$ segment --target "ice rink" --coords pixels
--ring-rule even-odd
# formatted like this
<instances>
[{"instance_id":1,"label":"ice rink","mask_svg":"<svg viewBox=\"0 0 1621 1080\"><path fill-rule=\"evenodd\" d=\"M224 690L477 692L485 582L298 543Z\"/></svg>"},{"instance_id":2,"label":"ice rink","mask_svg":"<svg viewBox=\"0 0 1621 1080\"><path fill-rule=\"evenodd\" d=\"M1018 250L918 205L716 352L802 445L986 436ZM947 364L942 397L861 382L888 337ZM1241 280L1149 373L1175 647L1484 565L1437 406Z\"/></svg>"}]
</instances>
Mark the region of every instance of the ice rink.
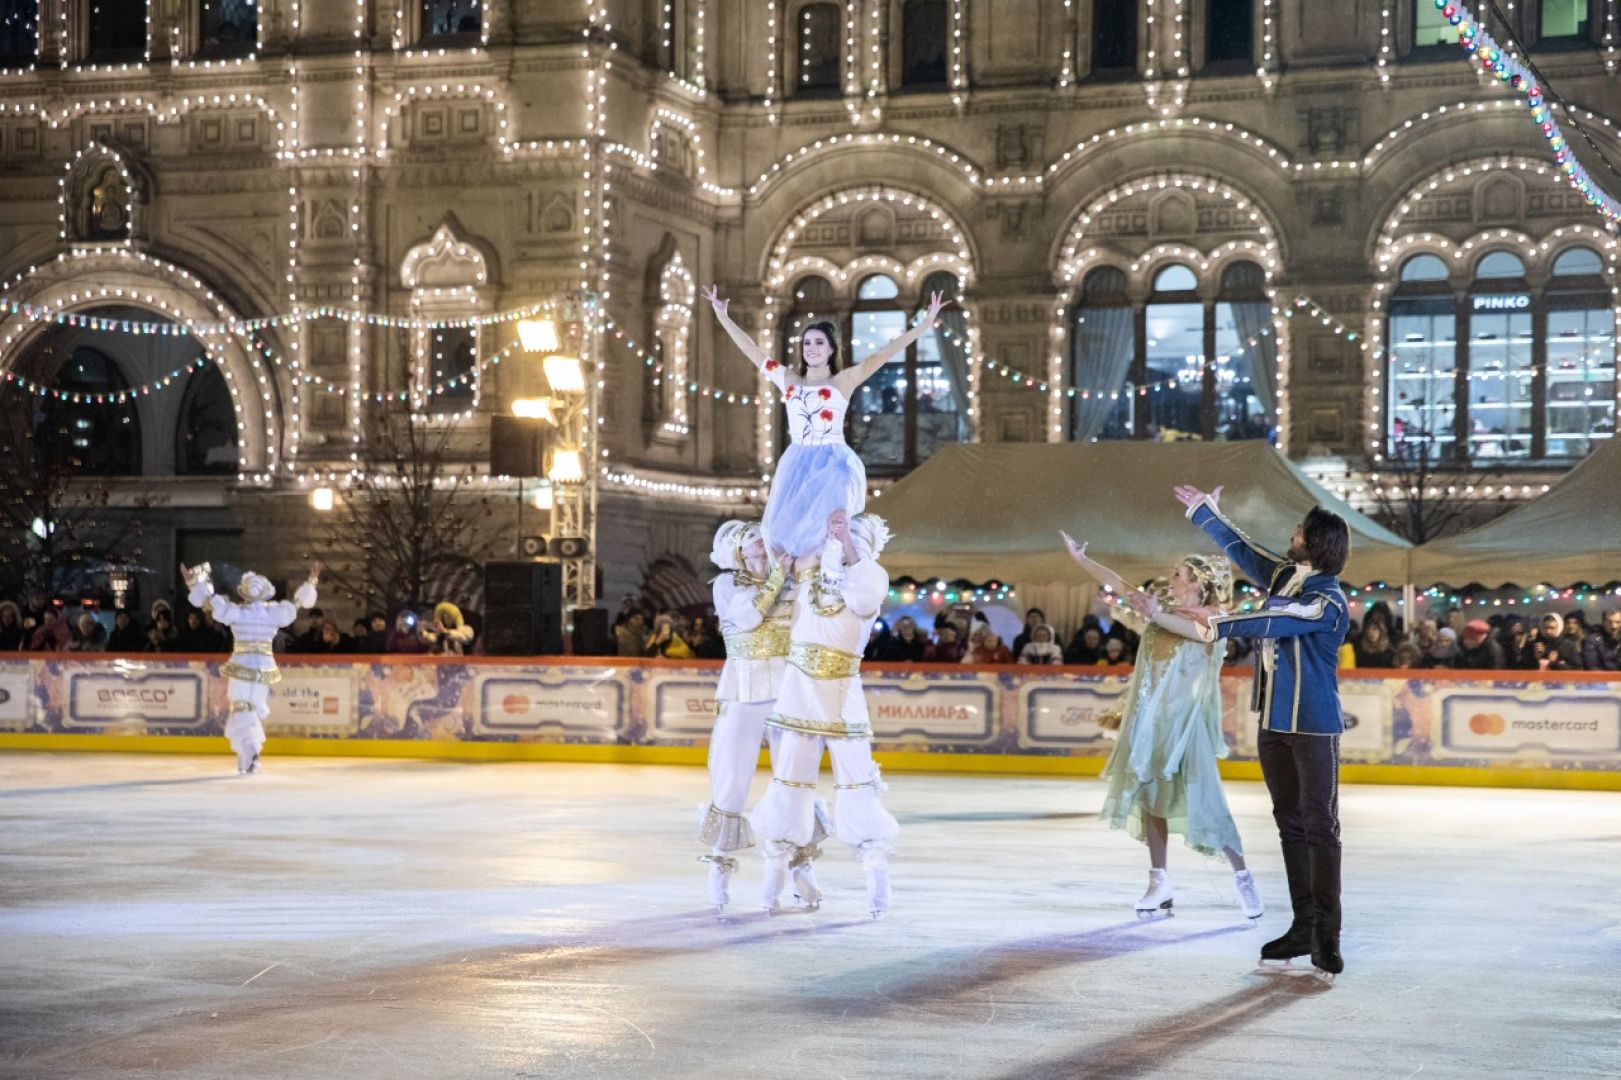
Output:
<instances>
[{"instance_id":1,"label":"ice rink","mask_svg":"<svg viewBox=\"0 0 1621 1080\"><path fill-rule=\"evenodd\" d=\"M851 1077L1550 1077L1621 1076L1621 797L1616 794L1356 786L1343 788L1347 973L1330 989L1313 978L1255 974L1256 949L1288 923L1280 862L1262 787L1235 782L1228 790L1270 911L1255 929L1239 914L1226 866L1173 847L1176 917L1140 924L1130 910L1147 881L1144 849L1096 821L1103 788L1094 780L891 775L888 801L902 822L892 915L868 921L858 863L830 841L819 872L828 896L821 912L765 916L754 911L759 859L747 857L727 916L708 913L692 830L706 776L695 768L269 758L265 775L238 779L222 739L219 758L24 754L0 755L0 1076L36 1078L118 1078Z\"/></svg>"}]
</instances>

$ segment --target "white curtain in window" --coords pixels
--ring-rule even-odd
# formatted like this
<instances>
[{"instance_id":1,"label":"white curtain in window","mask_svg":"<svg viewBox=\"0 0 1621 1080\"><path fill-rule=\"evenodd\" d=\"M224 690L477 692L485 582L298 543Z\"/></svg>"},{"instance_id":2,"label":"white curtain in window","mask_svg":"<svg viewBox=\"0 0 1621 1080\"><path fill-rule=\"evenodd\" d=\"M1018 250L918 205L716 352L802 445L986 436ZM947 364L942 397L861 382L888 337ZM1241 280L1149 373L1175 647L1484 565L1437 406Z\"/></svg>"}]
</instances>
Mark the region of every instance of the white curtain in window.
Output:
<instances>
[{"instance_id":1,"label":"white curtain in window","mask_svg":"<svg viewBox=\"0 0 1621 1080\"><path fill-rule=\"evenodd\" d=\"M1133 309L1129 307L1106 307L1102 308L1083 308L1074 332L1072 371L1073 385L1077 391L1091 390L1092 394L1083 400L1078 394L1073 400L1074 423L1071 438L1075 441L1091 441L1102 429L1117 405L1108 395L1123 388L1134 358L1134 328Z\"/></svg>"},{"instance_id":2,"label":"white curtain in window","mask_svg":"<svg viewBox=\"0 0 1621 1080\"><path fill-rule=\"evenodd\" d=\"M969 343L966 314L959 303L943 310L938 317L935 337L941 360L941 365L950 385L957 418L957 440L964 441L968 438L967 422Z\"/></svg>"},{"instance_id":3,"label":"white curtain in window","mask_svg":"<svg viewBox=\"0 0 1621 1080\"><path fill-rule=\"evenodd\" d=\"M1271 304L1262 300L1231 303L1235 328L1248 357L1252 391L1263 409L1271 416L1276 417L1278 376L1276 342L1271 323ZM1253 338L1255 345L1249 344Z\"/></svg>"}]
</instances>

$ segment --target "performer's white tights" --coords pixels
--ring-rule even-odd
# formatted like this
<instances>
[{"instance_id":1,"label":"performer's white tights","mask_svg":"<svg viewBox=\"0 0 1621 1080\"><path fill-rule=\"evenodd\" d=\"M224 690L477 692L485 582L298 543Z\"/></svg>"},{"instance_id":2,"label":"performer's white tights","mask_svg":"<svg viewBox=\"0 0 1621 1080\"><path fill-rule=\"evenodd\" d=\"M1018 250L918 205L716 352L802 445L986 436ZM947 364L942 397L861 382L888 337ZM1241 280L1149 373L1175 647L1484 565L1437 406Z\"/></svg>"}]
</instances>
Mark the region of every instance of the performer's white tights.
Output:
<instances>
[{"instance_id":1,"label":"performer's white tights","mask_svg":"<svg viewBox=\"0 0 1621 1080\"><path fill-rule=\"evenodd\" d=\"M228 694L230 713L225 726L225 734L237 756L239 768L246 769L262 750L267 737L262 722L269 714L268 699L271 686L231 678L228 682Z\"/></svg>"},{"instance_id":2,"label":"performer's white tights","mask_svg":"<svg viewBox=\"0 0 1621 1080\"><path fill-rule=\"evenodd\" d=\"M769 861L779 855L785 860L793 850L812 842L815 825L816 787L824 745L830 757L836 786L835 837L860 852L865 864L885 860L900 826L880 801L882 785L877 764L872 760L870 739L823 738L784 730L773 752L773 781L751 816L756 831L767 846L764 853Z\"/></svg>"},{"instance_id":3,"label":"performer's white tights","mask_svg":"<svg viewBox=\"0 0 1621 1080\"><path fill-rule=\"evenodd\" d=\"M767 729L765 722L772 710L772 703L746 703L722 702L710 739L707 761L712 793L709 806L703 809L700 820L700 838L711 846L711 853L717 857L754 844L744 813L757 768L762 739L769 742L774 758L778 729Z\"/></svg>"},{"instance_id":4,"label":"performer's white tights","mask_svg":"<svg viewBox=\"0 0 1621 1080\"><path fill-rule=\"evenodd\" d=\"M1145 836L1150 855L1151 865L1154 869L1163 869L1167 868L1168 848L1168 824L1166 819L1145 814L1144 819ZM1235 872L1241 872L1246 869L1246 863L1242 853L1230 847L1224 847L1223 852Z\"/></svg>"}]
</instances>

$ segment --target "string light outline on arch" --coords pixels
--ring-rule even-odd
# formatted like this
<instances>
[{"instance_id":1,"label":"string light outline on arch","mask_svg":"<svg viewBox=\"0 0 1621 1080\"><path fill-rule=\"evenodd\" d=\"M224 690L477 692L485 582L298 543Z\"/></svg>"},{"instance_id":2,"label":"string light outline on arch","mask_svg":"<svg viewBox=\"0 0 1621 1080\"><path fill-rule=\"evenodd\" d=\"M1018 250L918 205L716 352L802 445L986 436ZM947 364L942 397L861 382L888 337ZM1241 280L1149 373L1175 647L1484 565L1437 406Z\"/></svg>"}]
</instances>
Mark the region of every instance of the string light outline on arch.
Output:
<instances>
[{"instance_id":1,"label":"string light outline on arch","mask_svg":"<svg viewBox=\"0 0 1621 1080\"><path fill-rule=\"evenodd\" d=\"M1431 252L1453 266L1479 246L1489 245L1507 248L1528 262L1545 256L1568 237L1580 237L1607 254L1606 276L1610 283L1616 338L1621 341L1621 274L1617 274L1621 245L1612 229L1576 224L1558 227L1539 243L1523 233L1499 227L1487 229L1458 244L1435 232L1399 234L1403 223L1425 197L1460 179L1502 170L1553 178L1555 170L1550 163L1516 154L1504 154L1459 164L1442 166L1413 186L1380 230L1375 260L1379 274L1367 304L1365 343L1383 341L1385 307L1395 286L1389 277L1410 254ZM1374 461L1383 461L1385 423L1383 390L1385 378L1384 351L1376 346L1366 349L1365 398L1367 413L1366 451ZM1616 380L1617 410L1621 413L1621 380Z\"/></svg>"},{"instance_id":2,"label":"string light outline on arch","mask_svg":"<svg viewBox=\"0 0 1621 1080\"><path fill-rule=\"evenodd\" d=\"M1047 441L1061 441L1064 430L1064 374L1069 345L1069 318L1085 273L1095 264L1117 265L1119 258L1095 246L1082 251L1081 245L1095 216L1121 200L1157 190L1173 188L1210 192L1243 211L1263 239L1227 241L1207 253L1179 244L1158 244L1132 261L1128 271L1134 275L1156 260L1179 258L1194 264L1205 274L1216 261L1245 253L1258 259L1267 283L1266 295L1276 310L1275 291L1270 284L1281 257L1275 228L1255 203L1223 179L1195 174L1174 172L1153 174L1119 184L1097 197L1076 216L1064 237L1056 273L1060 287L1049 326ZM1276 350L1278 446L1287 453L1289 424L1289 353L1287 336L1279 333ZM1274 331L1282 329L1274 316Z\"/></svg>"},{"instance_id":3,"label":"string light outline on arch","mask_svg":"<svg viewBox=\"0 0 1621 1080\"><path fill-rule=\"evenodd\" d=\"M15 286L13 282L0 291L0 307L12 314L20 314L36 322L46 322L105 332L152 336L231 337L326 319L394 329L434 330L487 327L551 313L551 304L542 304L485 315L440 319L385 315L327 306L303 308L299 312L227 322L210 323L111 319L63 312L49 307L5 300L3 294ZM84 245L92 253L98 245Z\"/></svg>"},{"instance_id":4,"label":"string light outline on arch","mask_svg":"<svg viewBox=\"0 0 1621 1080\"><path fill-rule=\"evenodd\" d=\"M917 206L943 229L952 251L932 253L918 261L953 271L958 279L960 291L966 291L972 279L972 258L965 231L945 208L934 199L913 192L876 185L865 185L824 195L800 209L778 234L768 257L761 329L756 339L768 355L775 353L779 311L796 261L788 258L801 233L828 211L868 202L898 204L908 208ZM757 459L763 474L769 474L773 459L773 410L765 398L757 412ZM969 363L967 413L974 436L978 438L980 425L978 402L979 373L977 364ZM977 329L971 318L968 323L970 339L977 342Z\"/></svg>"}]
</instances>

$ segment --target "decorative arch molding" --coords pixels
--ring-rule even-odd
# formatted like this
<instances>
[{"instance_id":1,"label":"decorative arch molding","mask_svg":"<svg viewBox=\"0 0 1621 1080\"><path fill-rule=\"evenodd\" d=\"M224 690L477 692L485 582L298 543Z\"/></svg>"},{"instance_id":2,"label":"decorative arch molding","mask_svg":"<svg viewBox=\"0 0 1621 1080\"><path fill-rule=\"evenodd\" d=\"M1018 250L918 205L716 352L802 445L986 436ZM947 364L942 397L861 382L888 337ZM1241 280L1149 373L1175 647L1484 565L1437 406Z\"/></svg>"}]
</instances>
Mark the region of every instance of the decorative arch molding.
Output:
<instances>
[{"instance_id":1,"label":"decorative arch molding","mask_svg":"<svg viewBox=\"0 0 1621 1080\"><path fill-rule=\"evenodd\" d=\"M126 150L100 138L76 153L59 181L59 240L65 244L134 246L137 240L148 239L147 212L153 187L150 173Z\"/></svg>"},{"instance_id":2,"label":"decorative arch molding","mask_svg":"<svg viewBox=\"0 0 1621 1080\"><path fill-rule=\"evenodd\" d=\"M775 352L780 318L792 305L789 293L793 280L812 266L831 268L836 277L867 260L878 260L871 265L897 265L908 269L949 270L957 275L964 294L973 286L977 262L968 231L952 210L934 198L916 191L880 184L863 184L837 190L804 204L779 227L766 246L760 277L764 284L763 311L757 339L768 353ZM969 347L967 410L972 439L978 440L982 418L977 399L982 370L978 333L972 314L972 301L963 301ZM889 251L865 252L854 231L861 211L879 206L895 217L895 233ZM776 403L770 395L761 394L756 427L758 460L764 472L769 472L774 454L773 416ZM819 230L819 245L831 243L851 256L845 263L825 255L794 256L795 245L812 230Z\"/></svg>"},{"instance_id":3,"label":"decorative arch molding","mask_svg":"<svg viewBox=\"0 0 1621 1080\"><path fill-rule=\"evenodd\" d=\"M1075 144L1046 166L1042 177L1048 188L1062 182L1089 163L1095 157L1150 137L1161 141L1168 135L1181 135L1193 141L1205 142L1232 150L1287 177L1310 176L1314 178L1357 175L1361 162L1350 160L1297 162L1282 147L1258 134L1233 123L1196 117L1174 117L1128 124L1096 134Z\"/></svg>"},{"instance_id":4,"label":"decorative arch molding","mask_svg":"<svg viewBox=\"0 0 1621 1080\"><path fill-rule=\"evenodd\" d=\"M175 265L138 252L91 249L67 253L6 283L6 293L15 303L62 314L113 305L140 308L180 324L239 322L244 318L191 273ZM219 369L229 389L237 426L238 470L241 479L269 483L282 464L282 399L298 400L291 387L281 387L267 348L244 335L206 335L196 339L203 352ZM0 321L0 370L10 370L20 355L54 323L4 311Z\"/></svg>"},{"instance_id":5,"label":"decorative arch molding","mask_svg":"<svg viewBox=\"0 0 1621 1080\"><path fill-rule=\"evenodd\" d=\"M452 213L448 215L427 239L409 248L401 263L400 280L405 288L416 290L479 288L487 287L493 279L494 254L482 241L468 237Z\"/></svg>"},{"instance_id":6,"label":"decorative arch molding","mask_svg":"<svg viewBox=\"0 0 1621 1080\"><path fill-rule=\"evenodd\" d=\"M749 200L760 200L782 185L792 173L791 167L868 152L873 149L893 150L934 167L943 167L957 180L977 189L985 184L985 170L966 153L948 145L920 136L913 135L870 133L848 133L818 139L786 154L760 172L744 191Z\"/></svg>"},{"instance_id":7,"label":"decorative arch molding","mask_svg":"<svg viewBox=\"0 0 1621 1080\"><path fill-rule=\"evenodd\" d=\"M1508 120L1518 133L1526 131L1522 102L1512 98L1470 98L1423 111L1386 131L1365 151L1361 163L1366 178L1376 181L1389 171L1402 179L1423 167L1421 163L1412 163L1407 160L1420 153L1434 154L1433 137L1419 142L1418 135L1432 136L1437 131L1463 131L1495 120ZM1614 152L1621 152L1621 127L1614 120L1583 108L1561 104L1552 107L1568 116L1576 115L1591 133L1606 140Z\"/></svg>"},{"instance_id":8,"label":"decorative arch molding","mask_svg":"<svg viewBox=\"0 0 1621 1080\"><path fill-rule=\"evenodd\" d=\"M1276 295L1271 283L1284 262L1277 217L1233 183L1217 177L1181 172L1148 174L1119 183L1091 201L1075 215L1050 256L1058 291L1049 328L1047 439L1063 440L1070 316L1086 274L1098 266L1111 266L1125 271L1131 291L1147 296L1153 272L1172 261L1191 263L1205 281L1218 277L1225 264L1244 259L1261 265L1275 312L1271 324L1276 343L1278 448L1287 453L1290 418L1288 385L1289 353L1283 318L1276 313ZM1165 207L1167 198L1195 206L1192 233L1162 240L1155 238L1155 209Z\"/></svg>"}]
</instances>

